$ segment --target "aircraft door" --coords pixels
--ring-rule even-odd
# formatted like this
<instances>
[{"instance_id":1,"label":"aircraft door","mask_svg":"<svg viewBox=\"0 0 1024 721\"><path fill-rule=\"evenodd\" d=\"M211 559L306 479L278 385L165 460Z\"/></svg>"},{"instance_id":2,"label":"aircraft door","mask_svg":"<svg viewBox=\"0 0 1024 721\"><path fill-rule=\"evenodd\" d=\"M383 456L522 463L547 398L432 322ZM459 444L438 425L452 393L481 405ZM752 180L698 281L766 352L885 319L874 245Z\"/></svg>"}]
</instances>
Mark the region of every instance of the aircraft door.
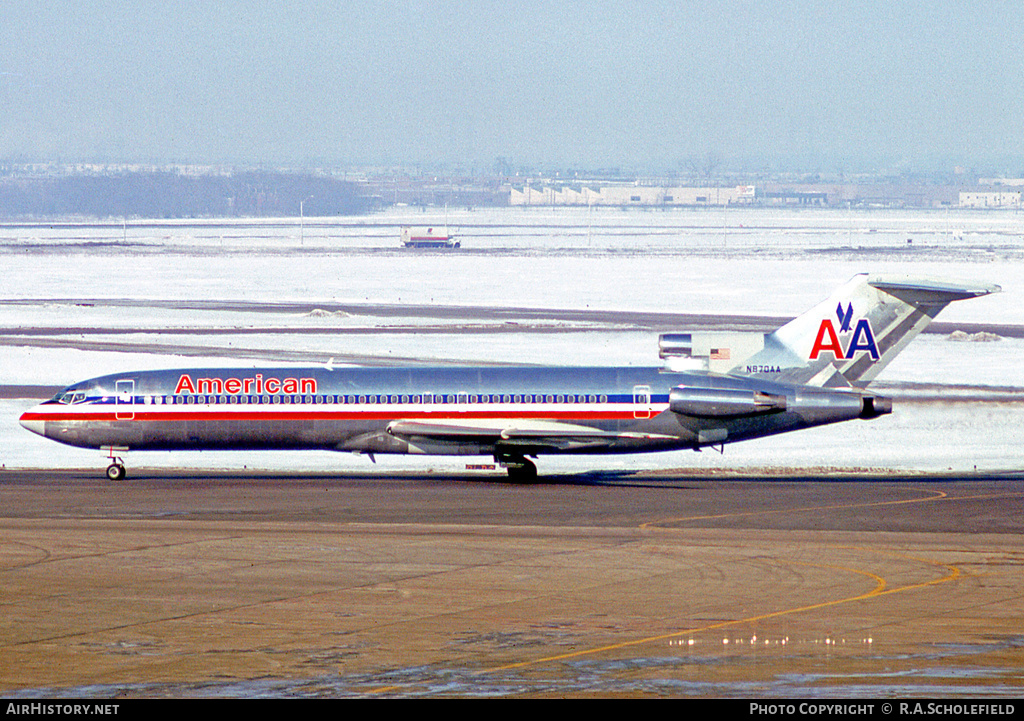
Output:
<instances>
[{"instance_id":1,"label":"aircraft door","mask_svg":"<svg viewBox=\"0 0 1024 721\"><path fill-rule=\"evenodd\" d=\"M651 417L651 407L650 402L651 396L650 391L650 387L645 385L636 385L633 389L634 418L641 419L647 419Z\"/></svg>"},{"instance_id":2,"label":"aircraft door","mask_svg":"<svg viewBox=\"0 0 1024 721\"><path fill-rule=\"evenodd\" d=\"M134 420L134 379L116 381L115 418L118 420Z\"/></svg>"}]
</instances>

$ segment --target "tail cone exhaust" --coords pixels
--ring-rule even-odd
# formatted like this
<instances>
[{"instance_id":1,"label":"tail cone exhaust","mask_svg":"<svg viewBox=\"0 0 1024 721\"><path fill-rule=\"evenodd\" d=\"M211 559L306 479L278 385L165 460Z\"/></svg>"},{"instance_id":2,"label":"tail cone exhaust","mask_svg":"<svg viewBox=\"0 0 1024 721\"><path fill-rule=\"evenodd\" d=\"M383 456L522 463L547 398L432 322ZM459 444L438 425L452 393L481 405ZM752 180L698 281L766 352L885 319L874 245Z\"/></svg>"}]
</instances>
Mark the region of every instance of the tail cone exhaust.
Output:
<instances>
[{"instance_id":1,"label":"tail cone exhaust","mask_svg":"<svg viewBox=\"0 0 1024 721\"><path fill-rule=\"evenodd\" d=\"M892 399L880 396L865 396L863 399L863 407L860 418L865 419L873 419L892 412Z\"/></svg>"}]
</instances>

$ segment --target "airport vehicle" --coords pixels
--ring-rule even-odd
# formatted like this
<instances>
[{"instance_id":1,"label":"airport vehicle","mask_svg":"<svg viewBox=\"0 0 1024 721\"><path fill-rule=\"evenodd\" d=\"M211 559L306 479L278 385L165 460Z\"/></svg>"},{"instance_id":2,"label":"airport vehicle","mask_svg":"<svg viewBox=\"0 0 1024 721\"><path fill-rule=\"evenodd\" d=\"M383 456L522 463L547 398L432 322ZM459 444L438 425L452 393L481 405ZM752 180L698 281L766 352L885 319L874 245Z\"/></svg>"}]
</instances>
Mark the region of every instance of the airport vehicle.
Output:
<instances>
[{"instance_id":1,"label":"airport vehicle","mask_svg":"<svg viewBox=\"0 0 1024 721\"><path fill-rule=\"evenodd\" d=\"M659 340L664 367L537 367L188 369L121 373L76 383L20 416L23 427L64 444L105 449L112 461L106 471L111 480L124 479L125 467L120 454L129 450L241 449L326 449L366 454L395 453L492 456L516 480L532 480L538 471L530 459L545 454L609 454L709 447L852 419L871 419L892 412L891 400L867 391L867 385L949 302L998 292L998 286L860 274L811 310L769 333L700 331L665 334Z\"/></svg>"},{"instance_id":2,"label":"airport vehicle","mask_svg":"<svg viewBox=\"0 0 1024 721\"><path fill-rule=\"evenodd\" d=\"M461 243L452 236L445 227L443 231L430 227L423 228L403 227L401 231L401 239L404 247L408 248L429 249L453 249L460 248Z\"/></svg>"}]
</instances>

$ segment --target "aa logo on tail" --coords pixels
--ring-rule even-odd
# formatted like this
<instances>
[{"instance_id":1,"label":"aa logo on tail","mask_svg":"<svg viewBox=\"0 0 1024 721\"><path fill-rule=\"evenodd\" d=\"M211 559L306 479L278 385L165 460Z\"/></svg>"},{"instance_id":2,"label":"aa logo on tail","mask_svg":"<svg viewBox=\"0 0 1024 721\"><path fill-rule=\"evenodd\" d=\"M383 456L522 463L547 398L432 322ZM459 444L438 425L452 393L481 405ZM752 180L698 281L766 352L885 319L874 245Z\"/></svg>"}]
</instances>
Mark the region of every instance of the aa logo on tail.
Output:
<instances>
[{"instance_id":1,"label":"aa logo on tail","mask_svg":"<svg viewBox=\"0 0 1024 721\"><path fill-rule=\"evenodd\" d=\"M878 361L879 355L873 331L868 318L860 318L850 334L853 319L853 308L850 302L845 309L840 301L835 311L840 325L838 333L832 319L828 318L822 320L809 356L809 360L816 360L822 352L831 352L837 360L852 359L857 351L867 351L872 359ZM849 334L848 345L844 348L840 340L840 334Z\"/></svg>"}]
</instances>

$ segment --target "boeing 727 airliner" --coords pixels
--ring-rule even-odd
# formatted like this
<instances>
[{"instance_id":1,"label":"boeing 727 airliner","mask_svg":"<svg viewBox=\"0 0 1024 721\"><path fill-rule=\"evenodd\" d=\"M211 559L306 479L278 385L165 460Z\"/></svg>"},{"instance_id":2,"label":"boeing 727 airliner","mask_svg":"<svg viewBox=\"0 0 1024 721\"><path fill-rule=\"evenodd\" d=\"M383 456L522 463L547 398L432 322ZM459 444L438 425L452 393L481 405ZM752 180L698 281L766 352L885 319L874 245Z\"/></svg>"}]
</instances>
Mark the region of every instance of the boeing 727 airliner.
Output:
<instances>
[{"instance_id":1,"label":"boeing 727 airliner","mask_svg":"<svg viewBox=\"0 0 1024 721\"><path fill-rule=\"evenodd\" d=\"M866 390L867 385L949 302L995 293L999 286L958 284L928 279L859 275L811 310L770 333L703 331L662 335L660 343L664 367L520 367L380 369L358 368L190 369L121 373L76 383L21 416L23 427L67 445L105 449L112 461L106 471L111 480L123 480L126 469L119 455L129 450L324 449L362 453L403 453L492 456L516 481L536 478L535 458L542 454L602 454L702 448L858 418L871 419L891 412L891 401Z\"/></svg>"}]
</instances>

